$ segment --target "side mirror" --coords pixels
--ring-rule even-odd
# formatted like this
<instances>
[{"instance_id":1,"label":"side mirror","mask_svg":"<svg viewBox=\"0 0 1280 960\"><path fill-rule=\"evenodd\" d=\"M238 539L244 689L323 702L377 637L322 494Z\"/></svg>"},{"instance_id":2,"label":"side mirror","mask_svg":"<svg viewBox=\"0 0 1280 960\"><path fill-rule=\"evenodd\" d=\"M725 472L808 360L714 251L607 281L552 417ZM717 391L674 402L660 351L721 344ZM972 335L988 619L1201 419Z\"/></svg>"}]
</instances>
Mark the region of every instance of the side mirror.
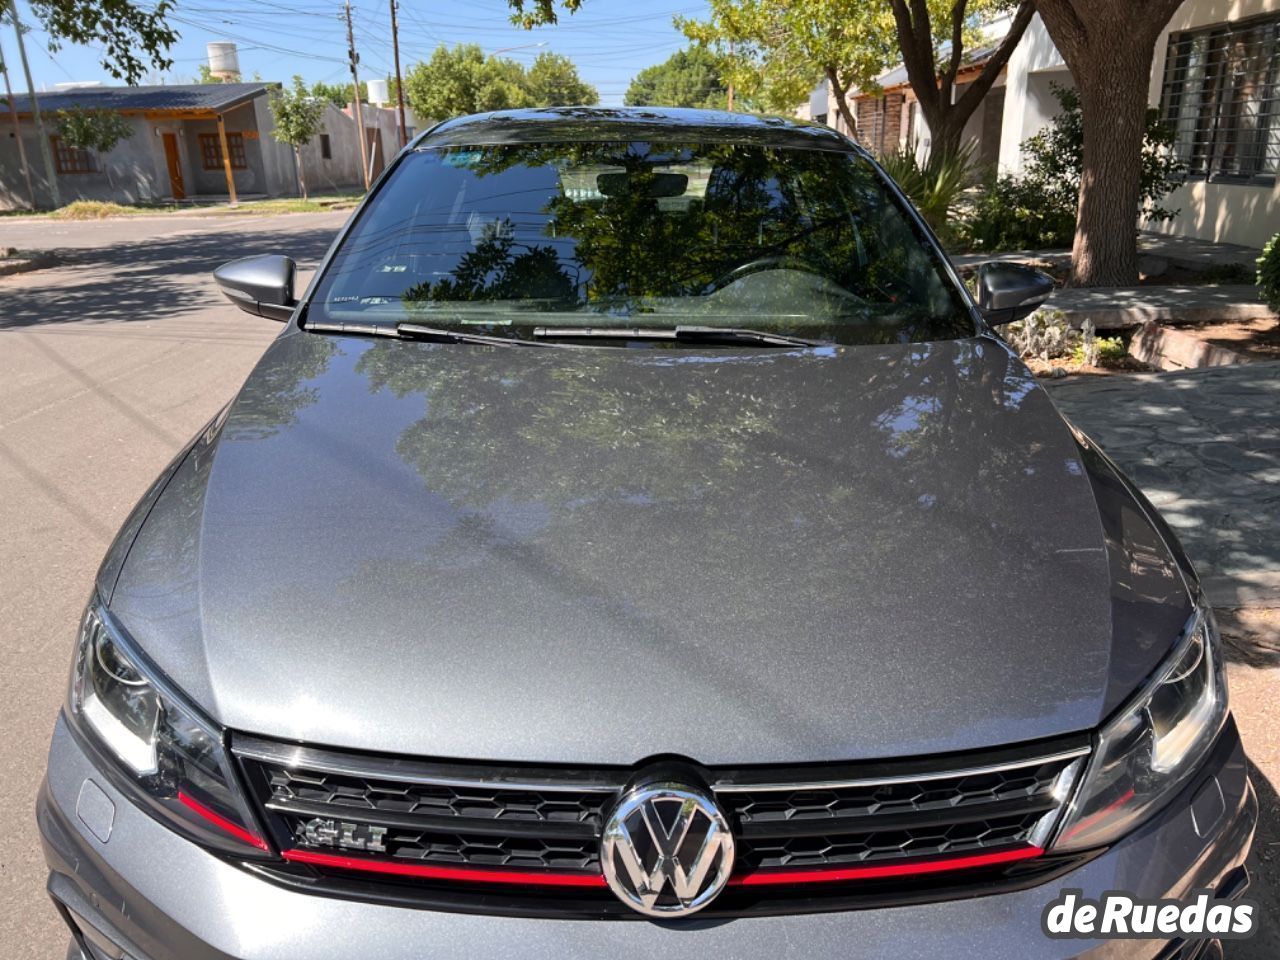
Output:
<instances>
[{"instance_id":1,"label":"side mirror","mask_svg":"<svg viewBox=\"0 0 1280 960\"><path fill-rule=\"evenodd\" d=\"M297 304L294 295L296 264L291 258L278 255L267 255L233 260L214 270L214 277L222 293L238 307L248 313L284 322L289 320Z\"/></svg>"},{"instance_id":2,"label":"side mirror","mask_svg":"<svg viewBox=\"0 0 1280 960\"><path fill-rule=\"evenodd\" d=\"M993 326L1015 322L1026 317L1047 300L1054 288L1053 278L1034 268L1012 263L993 261L981 265L977 273L976 296L978 305L987 323Z\"/></svg>"}]
</instances>

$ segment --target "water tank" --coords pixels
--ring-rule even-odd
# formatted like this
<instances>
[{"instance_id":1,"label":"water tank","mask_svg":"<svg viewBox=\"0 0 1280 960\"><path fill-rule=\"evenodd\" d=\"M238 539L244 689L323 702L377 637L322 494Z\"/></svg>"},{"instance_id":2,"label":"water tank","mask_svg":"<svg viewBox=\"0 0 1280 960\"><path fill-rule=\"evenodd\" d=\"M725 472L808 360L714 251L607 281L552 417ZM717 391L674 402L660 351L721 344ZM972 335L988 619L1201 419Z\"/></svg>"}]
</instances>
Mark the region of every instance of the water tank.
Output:
<instances>
[{"instance_id":1,"label":"water tank","mask_svg":"<svg viewBox=\"0 0 1280 960\"><path fill-rule=\"evenodd\" d=\"M378 105L386 104L389 100L389 88L388 81L384 79L370 79L367 84L369 102Z\"/></svg>"},{"instance_id":2,"label":"water tank","mask_svg":"<svg viewBox=\"0 0 1280 960\"><path fill-rule=\"evenodd\" d=\"M206 46L209 68L212 76L223 81L231 81L238 80L240 76L240 68L236 44L232 42L210 42Z\"/></svg>"}]
</instances>

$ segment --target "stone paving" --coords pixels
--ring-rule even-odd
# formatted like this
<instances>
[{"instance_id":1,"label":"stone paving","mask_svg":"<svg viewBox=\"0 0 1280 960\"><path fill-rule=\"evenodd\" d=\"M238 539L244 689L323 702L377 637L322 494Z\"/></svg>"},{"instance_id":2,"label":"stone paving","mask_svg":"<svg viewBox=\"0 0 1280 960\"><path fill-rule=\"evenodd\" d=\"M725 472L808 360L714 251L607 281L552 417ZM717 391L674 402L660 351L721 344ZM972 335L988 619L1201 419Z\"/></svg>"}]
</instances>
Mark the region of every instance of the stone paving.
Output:
<instances>
[{"instance_id":1,"label":"stone paving","mask_svg":"<svg viewBox=\"0 0 1280 960\"><path fill-rule=\"evenodd\" d=\"M1099 443L1146 494L1180 536L1216 607L1258 606L1280 607L1280 361L1172 373L1120 375L1046 382L1062 413Z\"/></svg>"}]
</instances>

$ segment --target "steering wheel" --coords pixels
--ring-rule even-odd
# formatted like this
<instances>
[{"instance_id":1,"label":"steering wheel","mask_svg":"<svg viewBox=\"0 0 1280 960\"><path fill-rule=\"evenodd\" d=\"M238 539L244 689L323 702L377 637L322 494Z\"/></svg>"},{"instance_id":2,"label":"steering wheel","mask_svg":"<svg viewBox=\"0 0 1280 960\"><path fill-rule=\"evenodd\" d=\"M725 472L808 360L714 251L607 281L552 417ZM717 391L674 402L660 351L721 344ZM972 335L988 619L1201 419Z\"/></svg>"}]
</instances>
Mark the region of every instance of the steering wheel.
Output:
<instances>
[{"instance_id":1,"label":"steering wheel","mask_svg":"<svg viewBox=\"0 0 1280 960\"><path fill-rule=\"evenodd\" d=\"M796 270L827 279L820 268L806 260L790 255L770 255L758 258L739 265L709 284L710 292L714 293L747 276L766 271L783 269Z\"/></svg>"}]
</instances>

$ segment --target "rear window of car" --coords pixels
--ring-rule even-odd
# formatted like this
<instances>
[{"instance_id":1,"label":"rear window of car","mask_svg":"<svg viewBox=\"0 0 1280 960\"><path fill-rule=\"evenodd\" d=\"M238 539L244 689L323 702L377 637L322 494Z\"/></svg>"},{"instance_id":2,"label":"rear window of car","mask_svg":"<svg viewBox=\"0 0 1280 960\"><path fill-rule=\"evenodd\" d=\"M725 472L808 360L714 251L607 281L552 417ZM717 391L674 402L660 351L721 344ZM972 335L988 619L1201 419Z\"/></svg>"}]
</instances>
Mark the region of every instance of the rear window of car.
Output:
<instances>
[{"instance_id":1,"label":"rear window of car","mask_svg":"<svg viewBox=\"0 0 1280 960\"><path fill-rule=\"evenodd\" d=\"M531 143L424 148L404 158L356 222L317 285L307 318L339 322L416 321L438 326L463 325L513 337L534 326L726 325L821 337L844 343L914 342L971 336L974 321L931 245L868 161L853 153L729 143L622 142Z\"/></svg>"}]
</instances>

